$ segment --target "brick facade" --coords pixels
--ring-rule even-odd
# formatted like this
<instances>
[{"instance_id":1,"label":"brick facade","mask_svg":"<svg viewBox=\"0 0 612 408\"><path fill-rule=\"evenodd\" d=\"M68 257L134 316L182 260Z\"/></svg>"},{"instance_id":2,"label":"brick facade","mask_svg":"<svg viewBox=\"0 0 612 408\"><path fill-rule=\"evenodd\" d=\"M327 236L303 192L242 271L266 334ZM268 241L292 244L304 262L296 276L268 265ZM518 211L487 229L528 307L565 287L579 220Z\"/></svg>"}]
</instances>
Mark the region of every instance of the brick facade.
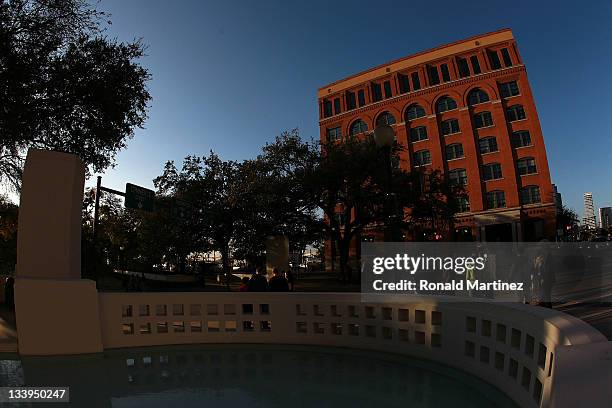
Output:
<instances>
[{"instance_id":1,"label":"brick facade","mask_svg":"<svg viewBox=\"0 0 612 408\"><path fill-rule=\"evenodd\" d=\"M415 167L414 152L428 150L432 162L424 166L446 172L463 168L467 177L466 190L469 196L469 210L456 215L456 238L493 241L555 240L555 206L544 141L526 69L511 31L505 29L453 43L391 62L322 87L318 90L321 140L347 137L358 119L366 123L368 131L352 133L359 138L371 134L381 116L387 112L393 115L396 140L406 148L400 155L402 168L409 170ZM484 180L485 165L497 162L501 167L501 178L497 172L492 180ZM447 159L446 146L460 144L464 157ZM426 128L427 140L411 141L410 130L422 126ZM495 137L496 151L484 152L480 146L480 139ZM504 192L494 196L505 199L505 205L487 205L487 192ZM443 121L458 120L459 130L442 135ZM424 116L411 119L407 117L407 109L417 103L424 111ZM489 111L492 124L485 118L479 129L476 115ZM440 99L451 98L450 110L437 109ZM487 101L475 103L475 89L485 92ZM530 138L530 144L520 147L512 142L520 139L524 142ZM520 138L517 132L526 131ZM519 168L526 174L519 174Z\"/></svg>"}]
</instances>

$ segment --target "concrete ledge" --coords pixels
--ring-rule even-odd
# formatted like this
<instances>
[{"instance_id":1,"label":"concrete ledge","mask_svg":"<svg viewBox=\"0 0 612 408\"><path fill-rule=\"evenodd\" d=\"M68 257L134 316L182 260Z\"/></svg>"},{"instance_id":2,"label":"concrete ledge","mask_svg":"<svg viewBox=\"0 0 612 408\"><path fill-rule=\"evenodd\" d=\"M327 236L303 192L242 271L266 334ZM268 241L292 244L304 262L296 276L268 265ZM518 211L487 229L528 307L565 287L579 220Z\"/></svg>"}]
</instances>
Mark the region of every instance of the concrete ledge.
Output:
<instances>
[{"instance_id":1,"label":"concrete ledge","mask_svg":"<svg viewBox=\"0 0 612 408\"><path fill-rule=\"evenodd\" d=\"M77 279L54 280L40 279L17 278L15 283L16 315L18 326L19 353L23 355L58 355L96 353L103 351L99 318L98 295L94 281Z\"/></svg>"}]
</instances>

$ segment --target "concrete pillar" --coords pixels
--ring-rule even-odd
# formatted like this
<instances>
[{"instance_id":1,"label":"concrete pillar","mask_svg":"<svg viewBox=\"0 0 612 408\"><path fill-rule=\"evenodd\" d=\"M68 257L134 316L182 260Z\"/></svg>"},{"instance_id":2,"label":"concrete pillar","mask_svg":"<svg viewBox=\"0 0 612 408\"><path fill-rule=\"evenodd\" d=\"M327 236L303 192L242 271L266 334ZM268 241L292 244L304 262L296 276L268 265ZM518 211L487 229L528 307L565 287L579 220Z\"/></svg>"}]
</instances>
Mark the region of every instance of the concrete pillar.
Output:
<instances>
[{"instance_id":1,"label":"concrete pillar","mask_svg":"<svg viewBox=\"0 0 612 408\"><path fill-rule=\"evenodd\" d=\"M76 354L102 352L102 345L98 306L98 295L94 281L81 279L81 224L85 166L78 157L63 153L31 149L28 153L22 181L19 215L16 276L15 287L15 304L20 355L33 355Z\"/></svg>"}]
</instances>

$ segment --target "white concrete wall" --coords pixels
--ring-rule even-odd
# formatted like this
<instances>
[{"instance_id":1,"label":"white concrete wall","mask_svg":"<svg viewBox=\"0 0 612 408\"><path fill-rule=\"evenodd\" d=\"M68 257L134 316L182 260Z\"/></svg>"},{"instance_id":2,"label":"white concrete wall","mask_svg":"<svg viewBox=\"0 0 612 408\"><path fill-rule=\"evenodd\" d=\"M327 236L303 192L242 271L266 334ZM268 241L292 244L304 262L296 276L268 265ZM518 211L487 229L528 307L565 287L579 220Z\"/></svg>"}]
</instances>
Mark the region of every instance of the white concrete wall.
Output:
<instances>
[{"instance_id":1,"label":"white concrete wall","mask_svg":"<svg viewBox=\"0 0 612 408\"><path fill-rule=\"evenodd\" d=\"M101 327L104 348L112 348L195 343L257 343L317 345L376 350L429 359L464 370L498 387L522 407L550 406L552 377L555 373L555 350L561 346L583 345L607 341L604 336L587 324L570 316L550 310L517 304L440 302L438 298L395 296L368 296L367 301L358 294L320 293L305 294L263 293L104 293L100 295ZM166 315L158 315L162 310L165 304ZM253 330L247 330L252 322Z\"/></svg>"}]
</instances>

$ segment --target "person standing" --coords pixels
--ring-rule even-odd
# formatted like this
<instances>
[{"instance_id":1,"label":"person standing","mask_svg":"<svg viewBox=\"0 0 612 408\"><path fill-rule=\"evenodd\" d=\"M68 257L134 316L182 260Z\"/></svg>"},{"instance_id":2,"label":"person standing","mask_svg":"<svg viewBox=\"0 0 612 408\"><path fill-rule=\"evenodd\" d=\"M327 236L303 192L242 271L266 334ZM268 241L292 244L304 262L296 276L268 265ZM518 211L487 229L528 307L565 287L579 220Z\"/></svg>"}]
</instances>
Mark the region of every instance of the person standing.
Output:
<instances>
[{"instance_id":1,"label":"person standing","mask_svg":"<svg viewBox=\"0 0 612 408\"><path fill-rule=\"evenodd\" d=\"M269 287L270 291L277 292L284 292L289 291L289 285L287 280L282 274L281 275L276 267L273 271L273 276L269 282Z\"/></svg>"},{"instance_id":2,"label":"person standing","mask_svg":"<svg viewBox=\"0 0 612 408\"><path fill-rule=\"evenodd\" d=\"M295 279L294 273L293 273L291 268L287 271L286 275L286 279L288 283L290 292L291 291L294 291L294 287Z\"/></svg>"}]
</instances>

